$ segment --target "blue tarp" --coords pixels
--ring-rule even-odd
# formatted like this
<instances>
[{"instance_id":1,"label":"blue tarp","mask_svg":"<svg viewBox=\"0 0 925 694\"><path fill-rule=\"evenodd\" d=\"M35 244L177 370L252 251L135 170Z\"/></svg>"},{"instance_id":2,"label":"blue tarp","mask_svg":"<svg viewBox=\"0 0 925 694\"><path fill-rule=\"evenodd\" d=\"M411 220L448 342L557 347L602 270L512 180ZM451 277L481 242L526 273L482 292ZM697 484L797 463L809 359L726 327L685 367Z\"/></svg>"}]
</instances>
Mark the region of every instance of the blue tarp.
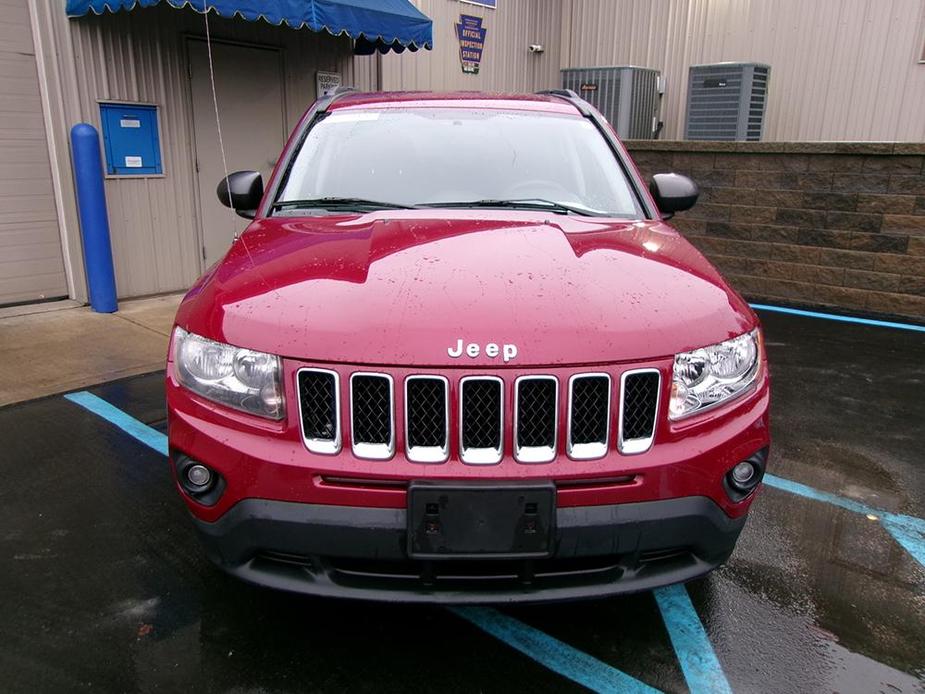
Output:
<instances>
[{"instance_id":1,"label":"blue tarp","mask_svg":"<svg viewBox=\"0 0 925 694\"><path fill-rule=\"evenodd\" d=\"M175 8L189 7L201 13L208 10L227 18L237 16L249 21L263 20L275 25L285 24L296 29L304 27L316 32L326 31L334 35L345 34L357 40L358 52L417 50L421 48L432 49L432 21L407 0L67 0L66 9L68 17L80 17L92 12L96 14L153 6L165 2Z\"/></svg>"}]
</instances>

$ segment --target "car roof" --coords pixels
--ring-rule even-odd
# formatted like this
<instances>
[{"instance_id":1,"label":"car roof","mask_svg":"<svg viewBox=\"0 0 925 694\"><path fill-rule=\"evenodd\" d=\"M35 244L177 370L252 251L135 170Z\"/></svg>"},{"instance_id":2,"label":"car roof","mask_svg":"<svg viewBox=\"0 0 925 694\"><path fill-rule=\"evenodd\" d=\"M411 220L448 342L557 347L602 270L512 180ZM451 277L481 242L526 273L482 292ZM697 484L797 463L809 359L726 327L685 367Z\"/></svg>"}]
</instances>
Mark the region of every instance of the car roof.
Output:
<instances>
[{"instance_id":1,"label":"car roof","mask_svg":"<svg viewBox=\"0 0 925 694\"><path fill-rule=\"evenodd\" d=\"M560 114L580 115L579 111L574 105L564 98L548 94L526 94L468 91L442 92L406 91L402 92L349 92L341 94L329 105L328 110L411 108L470 108L509 110L520 110Z\"/></svg>"}]
</instances>

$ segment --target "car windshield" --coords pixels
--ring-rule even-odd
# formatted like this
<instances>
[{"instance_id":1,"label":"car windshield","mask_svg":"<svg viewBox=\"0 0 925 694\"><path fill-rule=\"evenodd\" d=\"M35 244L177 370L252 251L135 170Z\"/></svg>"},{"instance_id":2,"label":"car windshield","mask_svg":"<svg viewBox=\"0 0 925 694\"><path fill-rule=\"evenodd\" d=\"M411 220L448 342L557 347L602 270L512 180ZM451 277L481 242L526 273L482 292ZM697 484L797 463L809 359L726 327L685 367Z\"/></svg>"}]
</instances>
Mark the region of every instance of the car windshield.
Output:
<instances>
[{"instance_id":1,"label":"car windshield","mask_svg":"<svg viewBox=\"0 0 925 694\"><path fill-rule=\"evenodd\" d=\"M616 157L592 121L578 116L516 111L445 108L380 109L334 111L310 129L295 158L274 207L289 214L302 208L371 208L392 206L502 207L548 208L551 212L605 215L632 218L642 217L638 202Z\"/></svg>"}]
</instances>

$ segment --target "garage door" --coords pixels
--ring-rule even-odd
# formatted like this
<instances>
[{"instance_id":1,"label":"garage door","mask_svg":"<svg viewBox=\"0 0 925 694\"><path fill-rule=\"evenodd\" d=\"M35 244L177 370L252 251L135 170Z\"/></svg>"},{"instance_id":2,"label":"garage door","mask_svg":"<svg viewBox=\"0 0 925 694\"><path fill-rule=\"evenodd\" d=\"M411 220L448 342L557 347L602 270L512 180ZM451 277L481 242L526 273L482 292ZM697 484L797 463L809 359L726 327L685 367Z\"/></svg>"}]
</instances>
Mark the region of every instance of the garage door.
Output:
<instances>
[{"instance_id":1,"label":"garage door","mask_svg":"<svg viewBox=\"0 0 925 694\"><path fill-rule=\"evenodd\" d=\"M0 27L0 160L0 305L67 296L67 288L54 200L27 0L0 0L3 17Z\"/></svg>"}]
</instances>

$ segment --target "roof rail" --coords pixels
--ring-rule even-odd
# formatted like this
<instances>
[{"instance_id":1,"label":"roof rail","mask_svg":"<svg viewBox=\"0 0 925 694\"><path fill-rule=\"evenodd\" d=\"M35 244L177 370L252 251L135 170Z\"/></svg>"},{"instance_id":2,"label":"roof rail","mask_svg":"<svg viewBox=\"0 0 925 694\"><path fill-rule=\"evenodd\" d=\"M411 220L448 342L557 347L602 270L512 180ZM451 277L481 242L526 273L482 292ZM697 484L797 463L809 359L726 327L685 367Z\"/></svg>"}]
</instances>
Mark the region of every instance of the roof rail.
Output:
<instances>
[{"instance_id":1,"label":"roof rail","mask_svg":"<svg viewBox=\"0 0 925 694\"><path fill-rule=\"evenodd\" d=\"M360 91L351 86L344 86L342 85L335 88L331 94L321 97L318 101L317 113L325 113L333 103L341 97L351 93L355 93Z\"/></svg>"},{"instance_id":2,"label":"roof rail","mask_svg":"<svg viewBox=\"0 0 925 694\"><path fill-rule=\"evenodd\" d=\"M549 89L545 90L539 90L534 93L538 94L542 94L553 95L568 98L579 98L577 93L570 89Z\"/></svg>"},{"instance_id":3,"label":"roof rail","mask_svg":"<svg viewBox=\"0 0 925 694\"><path fill-rule=\"evenodd\" d=\"M536 91L535 94L540 95L546 95L558 97L570 103L577 108L582 115L587 117L591 115L589 104L574 91L570 89L548 89Z\"/></svg>"}]
</instances>

